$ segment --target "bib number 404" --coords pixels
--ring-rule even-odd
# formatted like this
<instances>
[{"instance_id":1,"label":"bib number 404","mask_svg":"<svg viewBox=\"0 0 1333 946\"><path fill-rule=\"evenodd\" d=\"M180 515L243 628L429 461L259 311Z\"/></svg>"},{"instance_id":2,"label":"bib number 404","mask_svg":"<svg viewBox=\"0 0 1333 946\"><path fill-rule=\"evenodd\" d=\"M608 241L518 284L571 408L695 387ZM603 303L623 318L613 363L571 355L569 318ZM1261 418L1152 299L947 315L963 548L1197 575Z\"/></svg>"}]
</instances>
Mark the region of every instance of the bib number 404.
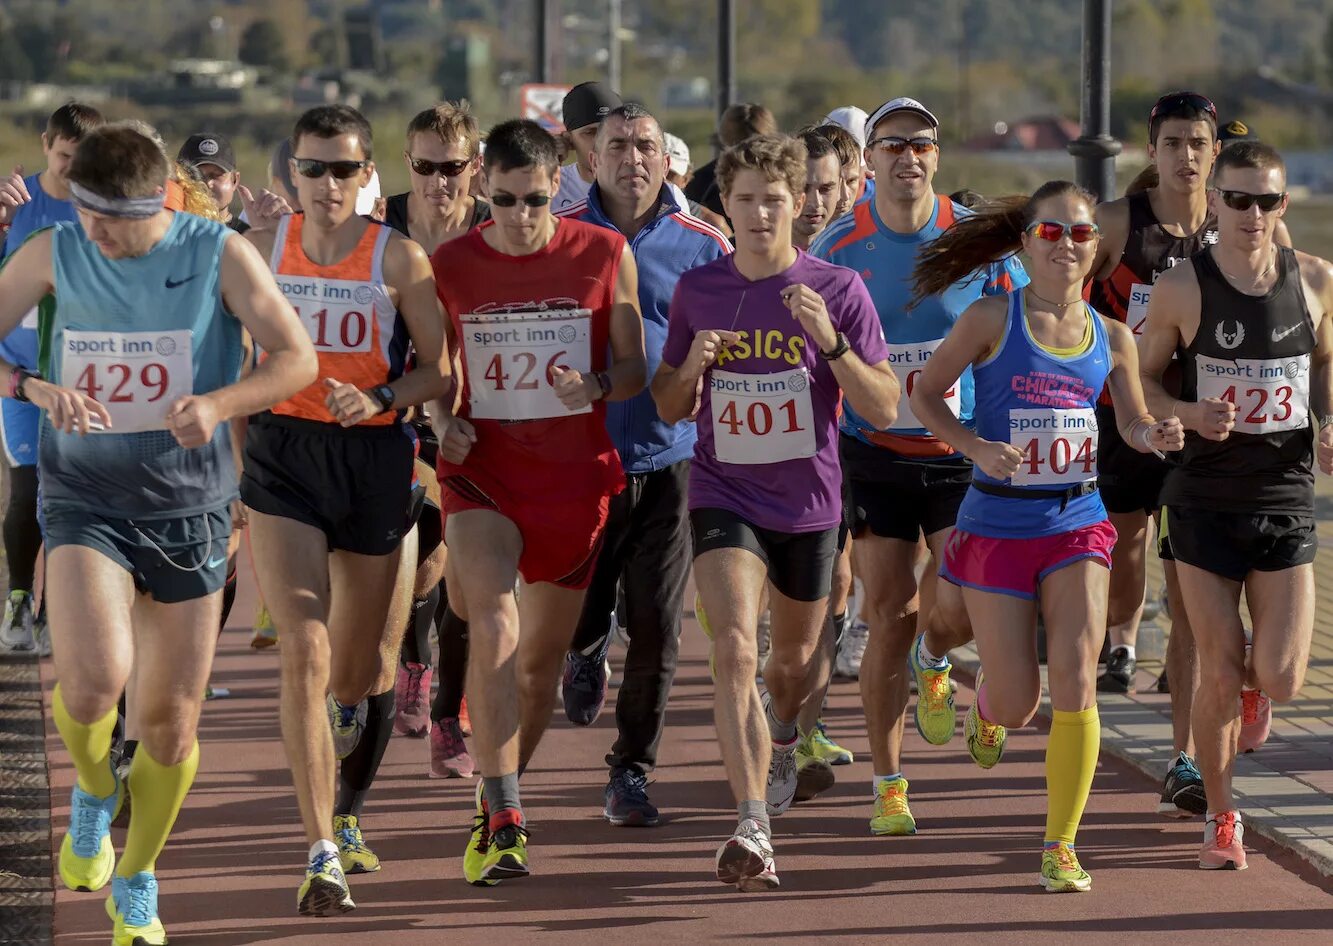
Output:
<instances>
[{"instance_id":1,"label":"bib number 404","mask_svg":"<svg viewBox=\"0 0 1333 946\"><path fill-rule=\"evenodd\" d=\"M1096 456L1093 439L1087 435L1072 440L1066 437L1042 438L1032 438L1021 448L1023 455L1019 472L1027 481L1049 473L1062 478L1072 470L1086 478L1091 477L1096 471ZM1020 481L1017 475L1015 481Z\"/></svg>"}]
</instances>

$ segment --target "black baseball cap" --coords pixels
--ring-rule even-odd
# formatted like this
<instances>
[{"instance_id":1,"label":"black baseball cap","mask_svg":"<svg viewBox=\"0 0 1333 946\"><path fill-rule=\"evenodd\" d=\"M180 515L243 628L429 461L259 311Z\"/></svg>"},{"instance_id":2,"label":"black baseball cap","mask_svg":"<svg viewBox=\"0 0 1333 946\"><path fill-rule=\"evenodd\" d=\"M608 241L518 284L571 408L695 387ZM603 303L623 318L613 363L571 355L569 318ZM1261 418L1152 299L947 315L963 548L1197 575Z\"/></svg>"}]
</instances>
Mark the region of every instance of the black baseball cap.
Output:
<instances>
[{"instance_id":1,"label":"black baseball cap","mask_svg":"<svg viewBox=\"0 0 1333 946\"><path fill-rule=\"evenodd\" d=\"M603 83L591 81L573 87L564 97L562 107L563 122L566 129L571 131L588 125L600 123L610 111L624 104L620 96Z\"/></svg>"},{"instance_id":2,"label":"black baseball cap","mask_svg":"<svg viewBox=\"0 0 1333 946\"><path fill-rule=\"evenodd\" d=\"M1240 141L1258 141L1259 137L1256 131L1244 121L1234 119L1219 127L1217 136L1219 141L1225 142Z\"/></svg>"},{"instance_id":3,"label":"black baseball cap","mask_svg":"<svg viewBox=\"0 0 1333 946\"><path fill-rule=\"evenodd\" d=\"M236 170L236 160L232 146L224 137L211 133L199 133L189 137L182 146L177 156L177 160L188 167L196 167L202 164L211 164L221 168L228 173Z\"/></svg>"}]
</instances>

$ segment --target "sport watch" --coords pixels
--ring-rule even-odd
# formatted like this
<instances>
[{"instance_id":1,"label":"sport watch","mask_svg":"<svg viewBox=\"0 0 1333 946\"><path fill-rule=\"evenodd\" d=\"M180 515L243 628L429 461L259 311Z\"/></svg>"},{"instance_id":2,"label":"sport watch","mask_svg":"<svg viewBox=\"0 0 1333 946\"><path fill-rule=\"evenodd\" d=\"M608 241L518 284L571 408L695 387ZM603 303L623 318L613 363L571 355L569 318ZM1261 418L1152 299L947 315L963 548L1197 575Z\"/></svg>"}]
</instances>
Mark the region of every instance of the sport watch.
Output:
<instances>
[{"instance_id":1,"label":"sport watch","mask_svg":"<svg viewBox=\"0 0 1333 946\"><path fill-rule=\"evenodd\" d=\"M850 350L850 345L845 335L840 330L836 335L836 342L834 346L831 350L827 351L820 350L819 355L823 360L830 361L834 361L840 358Z\"/></svg>"},{"instance_id":2,"label":"sport watch","mask_svg":"<svg viewBox=\"0 0 1333 946\"><path fill-rule=\"evenodd\" d=\"M366 390L366 394L379 405L379 409L378 413L382 413L392 408L395 398L395 393L389 384L382 384Z\"/></svg>"},{"instance_id":3,"label":"sport watch","mask_svg":"<svg viewBox=\"0 0 1333 946\"><path fill-rule=\"evenodd\" d=\"M597 381L601 391L601 398L604 400L608 398L613 389L613 385L608 373L604 371L600 372L596 372L594 376Z\"/></svg>"}]
</instances>

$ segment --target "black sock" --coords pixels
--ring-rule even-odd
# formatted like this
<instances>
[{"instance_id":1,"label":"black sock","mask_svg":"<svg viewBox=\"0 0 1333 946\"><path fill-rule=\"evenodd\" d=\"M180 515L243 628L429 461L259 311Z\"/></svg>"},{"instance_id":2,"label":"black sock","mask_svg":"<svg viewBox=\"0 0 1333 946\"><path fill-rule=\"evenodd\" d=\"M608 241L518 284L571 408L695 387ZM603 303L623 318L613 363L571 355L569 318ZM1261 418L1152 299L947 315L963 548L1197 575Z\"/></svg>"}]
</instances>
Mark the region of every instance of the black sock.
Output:
<instances>
[{"instance_id":1,"label":"black sock","mask_svg":"<svg viewBox=\"0 0 1333 946\"><path fill-rule=\"evenodd\" d=\"M238 577L235 560L233 559L230 565L223 589L222 600L222 606L219 624L219 632L225 627L234 604L237 593Z\"/></svg>"},{"instance_id":2,"label":"black sock","mask_svg":"<svg viewBox=\"0 0 1333 946\"><path fill-rule=\"evenodd\" d=\"M9 468L10 491L3 521L3 538L9 573L9 591L22 590L31 593L34 583L35 564L42 544L42 537L37 518L38 474L35 466L19 466Z\"/></svg>"},{"instance_id":3,"label":"black sock","mask_svg":"<svg viewBox=\"0 0 1333 946\"><path fill-rule=\"evenodd\" d=\"M339 765L335 815L360 815L366 795L374 780L392 734L395 711L394 690L390 689L386 692L368 697L367 713L365 727L356 748Z\"/></svg>"},{"instance_id":4,"label":"black sock","mask_svg":"<svg viewBox=\"0 0 1333 946\"><path fill-rule=\"evenodd\" d=\"M414 663L431 667L430 630L434 623L441 589L438 583L423 598L414 598L408 631L404 638L401 653L401 664Z\"/></svg>"},{"instance_id":5,"label":"black sock","mask_svg":"<svg viewBox=\"0 0 1333 946\"><path fill-rule=\"evenodd\" d=\"M468 641L468 625L450 608L446 608L439 630L440 648L440 658L437 665L437 678L440 684L432 705L431 718L436 722L446 718L457 717L460 713L467 663Z\"/></svg>"}]
</instances>

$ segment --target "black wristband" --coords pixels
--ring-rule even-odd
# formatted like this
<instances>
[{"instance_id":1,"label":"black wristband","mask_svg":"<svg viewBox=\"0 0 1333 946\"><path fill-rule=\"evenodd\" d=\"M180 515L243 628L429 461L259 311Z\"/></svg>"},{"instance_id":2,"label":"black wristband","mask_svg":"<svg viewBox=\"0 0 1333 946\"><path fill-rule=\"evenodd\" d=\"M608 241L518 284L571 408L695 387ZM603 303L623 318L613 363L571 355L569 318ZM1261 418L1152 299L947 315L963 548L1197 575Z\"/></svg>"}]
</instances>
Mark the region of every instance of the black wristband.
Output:
<instances>
[{"instance_id":1,"label":"black wristband","mask_svg":"<svg viewBox=\"0 0 1333 946\"><path fill-rule=\"evenodd\" d=\"M819 356L826 361L834 361L840 358L850 350L850 346L846 337L842 332L838 332L836 338L836 343L832 350L827 351L819 350Z\"/></svg>"},{"instance_id":2,"label":"black wristband","mask_svg":"<svg viewBox=\"0 0 1333 946\"><path fill-rule=\"evenodd\" d=\"M34 373L21 368L15 368L13 374L13 379L11 391L13 399L22 402L30 402L30 400L23 390L24 383L28 380L39 376Z\"/></svg>"}]
</instances>

